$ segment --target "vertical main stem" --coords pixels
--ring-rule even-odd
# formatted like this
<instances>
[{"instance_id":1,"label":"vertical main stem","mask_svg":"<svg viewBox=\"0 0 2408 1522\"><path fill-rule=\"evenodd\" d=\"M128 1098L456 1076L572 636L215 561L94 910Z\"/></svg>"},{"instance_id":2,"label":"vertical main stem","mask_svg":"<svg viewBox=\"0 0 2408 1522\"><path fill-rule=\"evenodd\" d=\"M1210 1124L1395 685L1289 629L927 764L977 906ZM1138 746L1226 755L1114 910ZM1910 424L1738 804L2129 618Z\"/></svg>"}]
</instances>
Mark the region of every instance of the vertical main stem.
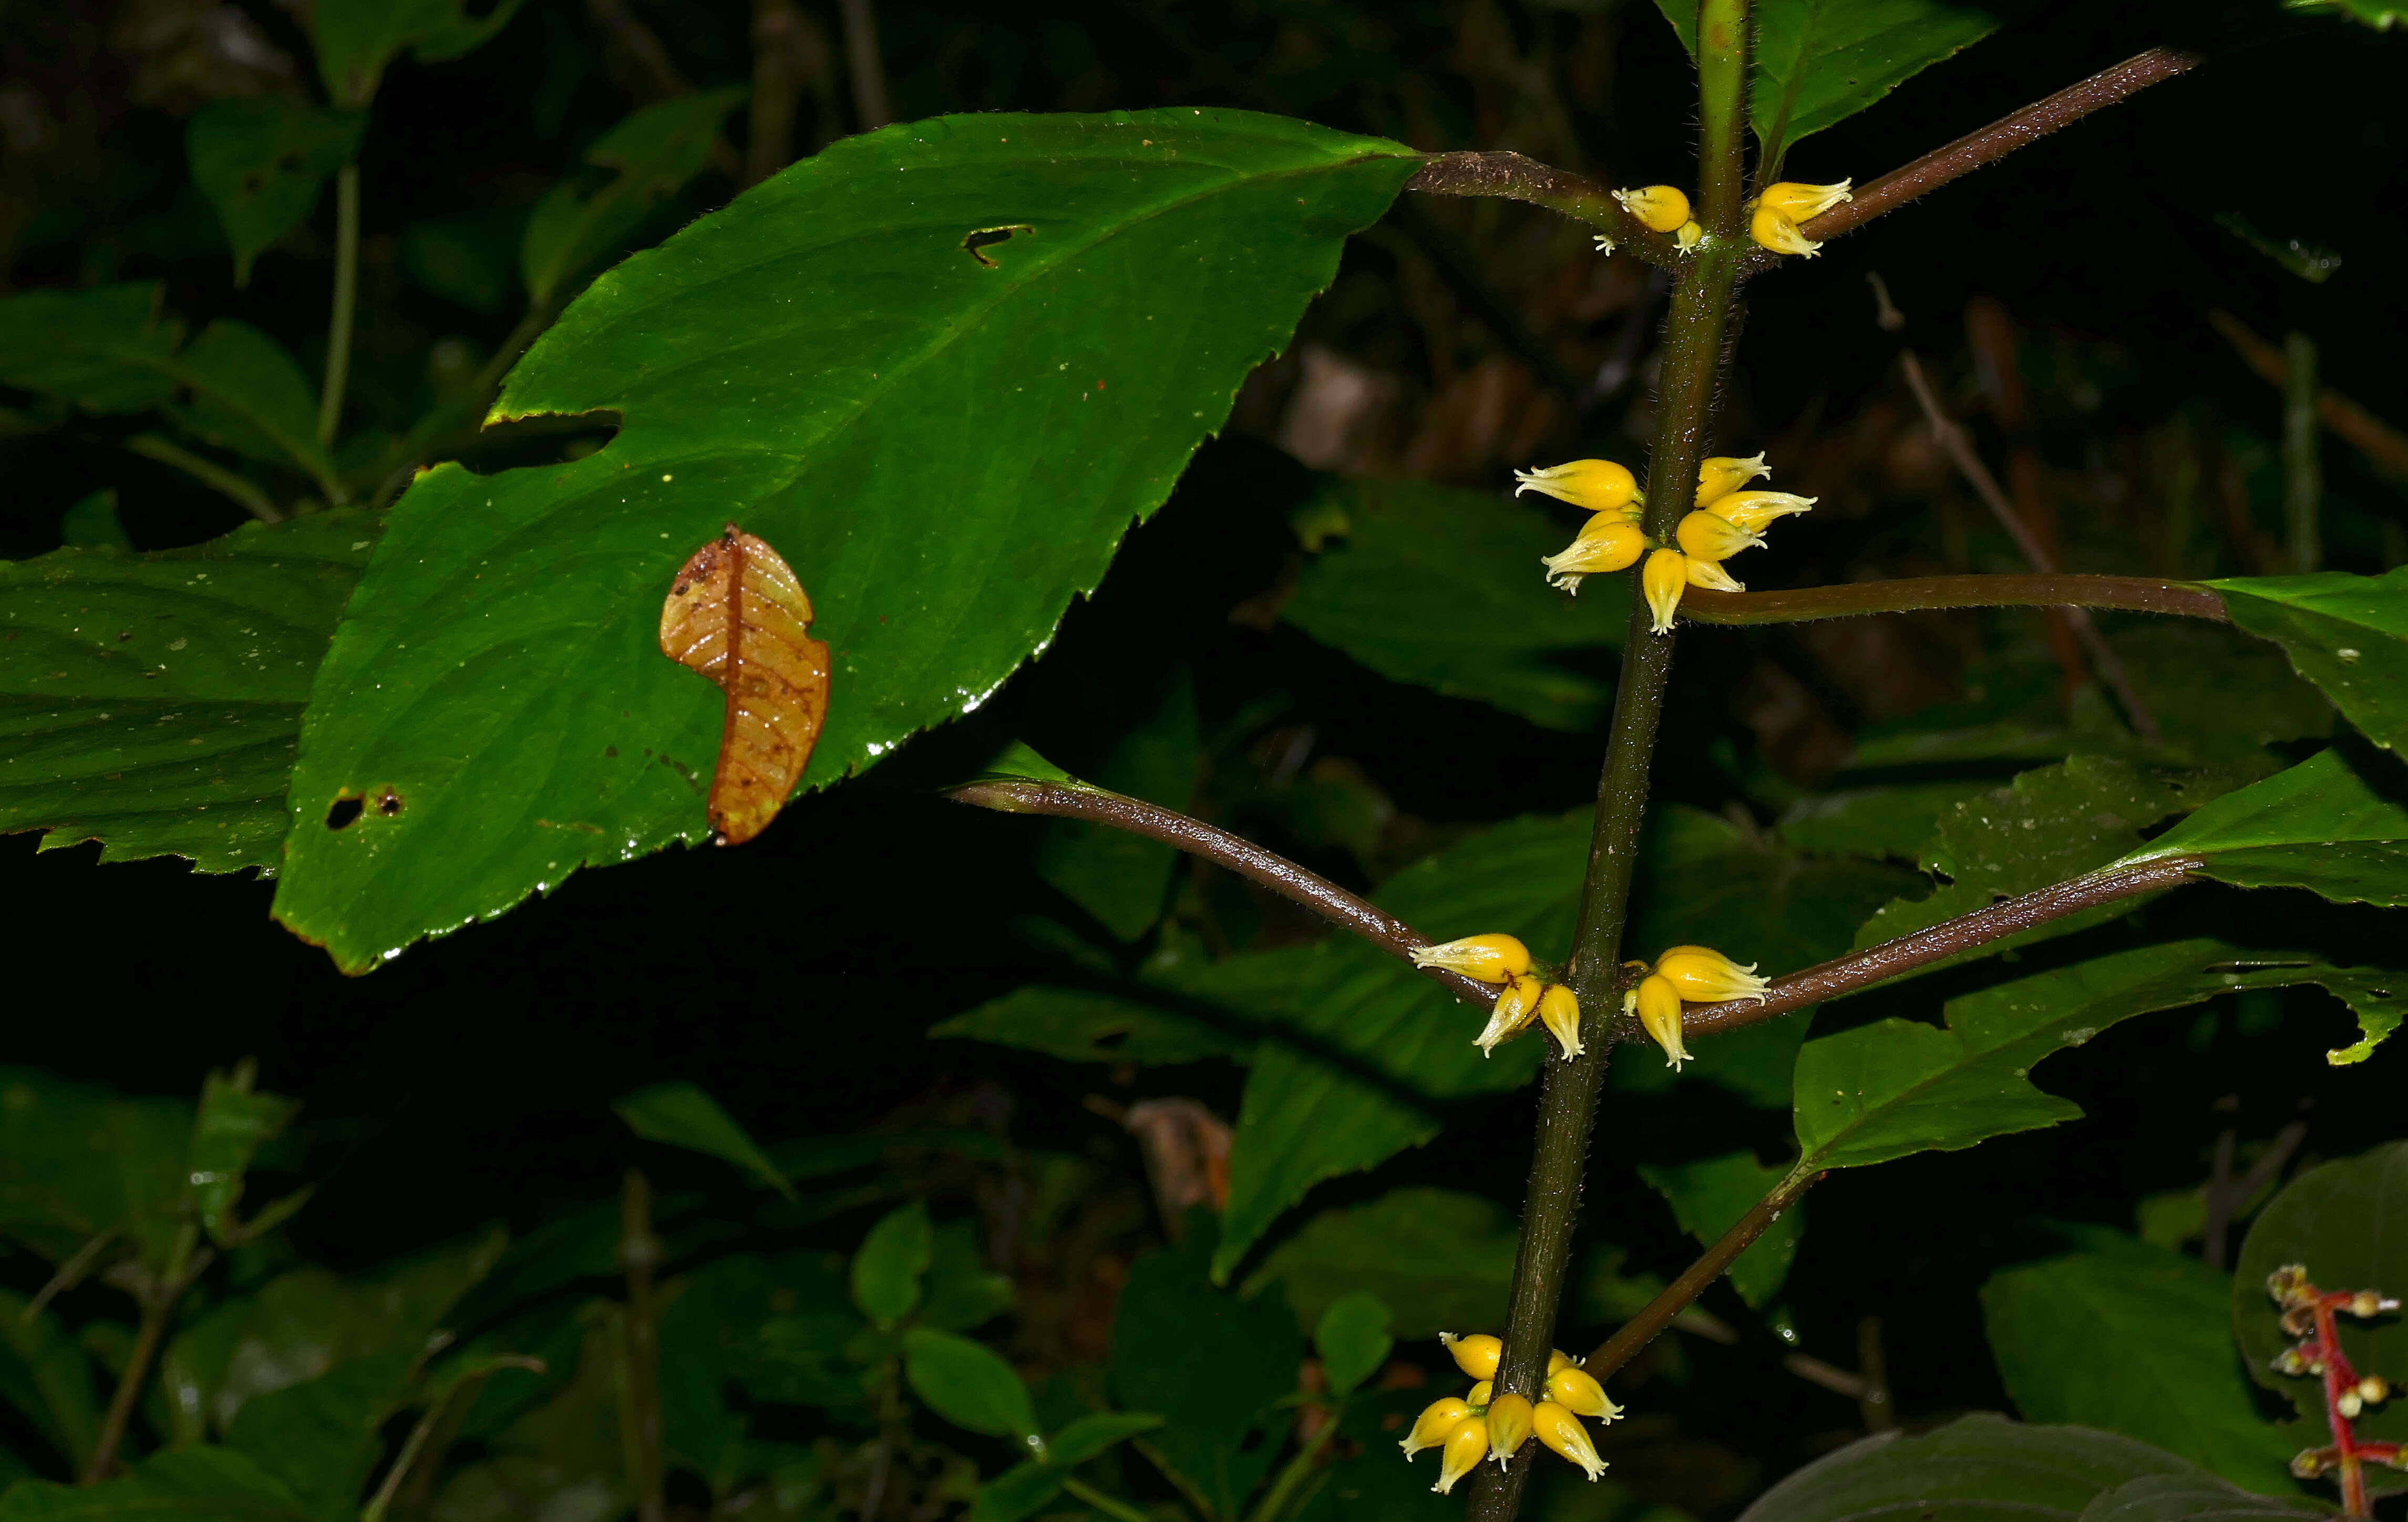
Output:
<instances>
[{"instance_id":1,"label":"vertical main stem","mask_svg":"<svg viewBox=\"0 0 2408 1522\"><path fill-rule=\"evenodd\" d=\"M337 436L347 387L356 304L359 251L361 181L357 162L343 165L337 178L337 237L335 280L318 431L319 444L330 450Z\"/></svg>"},{"instance_id":2,"label":"vertical main stem","mask_svg":"<svg viewBox=\"0 0 2408 1522\"><path fill-rule=\"evenodd\" d=\"M1545 1064L1533 1160L1496 1389L1540 1398L1577 1220L1587 1151L1620 1009L1617 969L1659 718L1672 666L1672 638L1655 634L1644 597L1633 597L1568 979L1582 1008L1583 1056ZM1703 136L1699 211L1708 235L1678 279L1668 314L1648 480L1647 533L1658 543L1670 543L1675 524L1692 507L1743 241L1740 233L1749 0L1703 0L1698 31ZM1498 1470L1484 1467L1474 1482L1468 1514L1473 1522L1512 1522L1532 1463L1526 1457Z\"/></svg>"}]
</instances>

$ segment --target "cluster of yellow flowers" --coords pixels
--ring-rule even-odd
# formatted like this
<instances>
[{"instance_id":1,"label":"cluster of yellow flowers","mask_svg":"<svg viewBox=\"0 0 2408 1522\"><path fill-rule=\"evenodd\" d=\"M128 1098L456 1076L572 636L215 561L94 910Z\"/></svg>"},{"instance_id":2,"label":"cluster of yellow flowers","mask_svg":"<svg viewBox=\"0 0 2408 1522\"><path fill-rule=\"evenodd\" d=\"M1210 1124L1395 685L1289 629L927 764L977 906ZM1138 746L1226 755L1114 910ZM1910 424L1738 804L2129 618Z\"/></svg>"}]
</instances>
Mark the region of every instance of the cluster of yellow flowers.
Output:
<instances>
[{"instance_id":1,"label":"cluster of yellow flowers","mask_svg":"<svg viewBox=\"0 0 2408 1522\"><path fill-rule=\"evenodd\" d=\"M1730 591L1745 589L1722 567L1722 561L1744 549L1764 545L1760 531L1783 516L1808 511L1818 499L1774 491L1740 489L1756 477L1770 475L1763 454L1750 458L1711 457L1701 463L1694 506L1674 529L1676 546L1656 546L1640 525L1644 504L1631 472L1615 462L1592 459L1516 473L1517 493L1535 490L1590 510L1594 514L1567 550L1542 559L1550 583L1575 594L1584 576L1621 570L1648 555L1641 580L1658 634L1668 632L1684 590L1690 585Z\"/></svg>"},{"instance_id":2,"label":"cluster of yellow flowers","mask_svg":"<svg viewBox=\"0 0 2408 1522\"><path fill-rule=\"evenodd\" d=\"M1501 1357L1502 1341L1493 1335L1440 1336L1462 1371L1478 1382L1466 1396L1443 1398L1424 1410L1400 1445L1407 1459L1427 1447L1441 1449L1441 1473L1432 1488L1442 1495L1486 1457L1505 1466L1532 1435L1584 1471L1593 1483L1606 1469L1579 1418L1584 1415L1611 1423L1623 1413L1607 1398L1598 1381L1560 1350L1551 1352L1544 1399L1535 1403L1519 1394L1494 1395L1493 1383Z\"/></svg>"},{"instance_id":3,"label":"cluster of yellow flowers","mask_svg":"<svg viewBox=\"0 0 2408 1522\"><path fill-rule=\"evenodd\" d=\"M1645 975L1625 996L1625 1015L1636 1013L1644 1029L1666 1052L1669 1063L1676 1069L1688 1058L1681 1037L1684 1001L1708 1003L1747 998L1762 1002L1767 997L1768 980L1755 975L1755 963L1742 967L1718 952L1701 945L1682 945L1666 950L1652 966L1640 961L1626 966L1645 969Z\"/></svg>"},{"instance_id":4,"label":"cluster of yellow flowers","mask_svg":"<svg viewBox=\"0 0 2408 1522\"><path fill-rule=\"evenodd\" d=\"M1555 1036L1567 1060L1583 1054L1578 1000L1570 988L1532 975L1533 959L1524 943L1509 934L1489 933L1421 948L1410 954L1415 966L1445 968L1484 983L1502 985L1487 1026L1475 1041L1485 1055L1493 1055L1494 1047L1524 1031L1536 1019Z\"/></svg>"},{"instance_id":5,"label":"cluster of yellow flowers","mask_svg":"<svg viewBox=\"0 0 2408 1522\"><path fill-rule=\"evenodd\" d=\"M1784 254L1813 257L1822 245L1802 236L1799 225L1852 198L1852 179L1832 184L1819 185L1783 181L1768 187L1749 205L1751 238L1763 248ZM1627 212L1654 232L1672 235L1679 249L1685 253L1703 241L1703 230L1692 216L1689 196L1674 186L1657 185L1633 190L1617 190L1612 193ZM1611 253L1615 246L1610 237L1599 234L1595 239L1600 252Z\"/></svg>"}]
</instances>

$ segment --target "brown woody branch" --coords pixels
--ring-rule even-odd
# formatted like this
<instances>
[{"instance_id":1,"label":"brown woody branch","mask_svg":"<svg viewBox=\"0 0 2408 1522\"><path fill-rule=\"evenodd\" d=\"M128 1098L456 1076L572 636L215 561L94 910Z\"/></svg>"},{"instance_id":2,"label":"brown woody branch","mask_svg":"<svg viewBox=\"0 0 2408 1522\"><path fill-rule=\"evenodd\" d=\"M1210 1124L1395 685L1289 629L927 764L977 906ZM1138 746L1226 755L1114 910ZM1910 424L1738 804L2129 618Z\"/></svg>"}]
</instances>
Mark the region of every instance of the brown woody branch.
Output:
<instances>
[{"instance_id":1,"label":"brown woody branch","mask_svg":"<svg viewBox=\"0 0 2408 1522\"><path fill-rule=\"evenodd\" d=\"M1649 263L1667 268L1680 267L1683 256L1670 239L1643 226L1613 199L1609 186L1511 151L1461 151L1433 155L1407 183L1405 188L1435 194L1517 199L1547 208L1601 229L1616 246Z\"/></svg>"},{"instance_id":2,"label":"brown woody branch","mask_svg":"<svg viewBox=\"0 0 2408 1522\"><path fill-rule=\"evenodd\" d=\"M1590 1356L1584 1368L1600 1382L1620 1369L1680 1314L1824 1174L1817 1172L1794 1172L1748 1212L1680 1276Z\"/></svg>"},{"instance_id":3,"label":"brown woody branch","mask_svg":"<svg viewBox=\"0 0 2408 1522\"><path fill-rule=\"evenodd\" d=\"M2177 855L2118 871L2103 869L2042 888L1774 981L1762 1002L1742 999L1690 1007L1683 1017L1684 1037L1709 1035L1750 1025L1851 993L1997 940L2086 910L2177 886L2190 880L2204 863L2200 857Z\"/></svg>"},{"instance_id":4,"label":"brown woody branch","mask_svg":"<svg viewBox=\"0 0 2408 1522\"><path fill-rule=\"evenodd\" d=\"M1681 615L1707 623L1739 625L1784 623L1902 611L1994 607L2075 607L2165 613L2229 623L2229 615L2219 596L2206 587L2163 579L2070 573L2047 574L1961 575L1902 579L1763 592L1731 593L1692 588L1683 595Z\"/></svg>"}]
</instances>

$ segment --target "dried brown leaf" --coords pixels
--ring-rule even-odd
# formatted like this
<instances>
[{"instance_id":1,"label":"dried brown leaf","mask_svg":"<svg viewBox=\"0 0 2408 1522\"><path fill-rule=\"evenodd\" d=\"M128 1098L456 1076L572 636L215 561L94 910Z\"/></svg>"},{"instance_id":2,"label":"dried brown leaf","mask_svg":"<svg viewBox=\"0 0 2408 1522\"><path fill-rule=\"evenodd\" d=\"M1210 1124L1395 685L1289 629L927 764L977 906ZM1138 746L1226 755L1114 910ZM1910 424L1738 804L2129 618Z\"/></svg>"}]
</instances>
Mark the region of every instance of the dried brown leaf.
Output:
<instances>
[{"instance_id":1,"label":"dried brown leaf","mask_svg":"<svg viewBox=\"0 0 2408 1522\"><path fill-rule=\"evenodd\" d=\"M663 606L659 640L665 654L718 683L727 695L720 755L708 797L709 818L721 844L742 843L767 826L799 781L824 724L830 683L829 647L807 635L813 615L810 598L790 567L767 543L730 524L722 536L699 548L681 568Z\"/></svg>"}]
</instances>

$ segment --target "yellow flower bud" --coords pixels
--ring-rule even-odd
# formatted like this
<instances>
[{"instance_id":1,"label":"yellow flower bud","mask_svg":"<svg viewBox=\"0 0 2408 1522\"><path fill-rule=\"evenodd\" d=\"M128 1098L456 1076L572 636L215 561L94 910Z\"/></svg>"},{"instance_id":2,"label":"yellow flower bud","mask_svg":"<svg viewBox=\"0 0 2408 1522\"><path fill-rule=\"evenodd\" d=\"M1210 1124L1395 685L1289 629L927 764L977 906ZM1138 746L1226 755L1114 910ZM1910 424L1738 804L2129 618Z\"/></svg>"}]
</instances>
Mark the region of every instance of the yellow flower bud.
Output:
<instances>
[{"instance_id":1,"label":"yellow flower bud","mask_svg":"<svg viewBox=\"0 0 2408 1522\"><path fill-rule=\"evenodd\" d=\"M1432 1489L1440 1494L1449 1493L1454 1484L1474 1469L1488 1452L1490 1440L1485 1423L1481 1417L1471 1416L1464 1419L1443 1440L1440 1475Z\"/></svg>"},{"instance_id":2,"label":"yellow flower bud","mask_svg":"<svg viewBox=\"0 0 2408 1522\"><path fill-rule=\"evenodd\" d=\"M1671 185L1656 185L1634 190L1614 190L1613 196L1630 215L1653 231L1670 234L1690 221L1690 203L1685 194Z\"/></svg>"},{"instance_id":3,"label":"yellow flower bud","mask_svg":"<svg viewBox=\"0 0 2408 1522\"><path fill-rule=\"evenodd\" d=\"M1621 510L1638 499L1638 483L1629 469L1614 461L1589 458L1554 467L1514 472L1517 482L1516 495L1532 489L1595 512Z\"/></svg>"},{"instance_id":4,"label":"yellow flower bud","mask_svg":"<svg viewBox=\"0 0 2408 1522\"><path fill-rule=\"evenodd\" d=\"M1675 536L1681 549L1692 558L1719 562L1745 549L1763 546L1766 542L1760 536L1743 529L1712 511L1701 510L1686 514L1676 527Z\"/></svg>"},{"instance_id":5,"label":"yellow flower bud","mask_svg":"<svg viewBox=\"0 0 2408 1522\"><path fill-rule=\"evenodd\" d=\"M1487 1334L1473 1334L1463 1336L1441 1332L1439 1338L1464 1373L1477 1380L1491 1380L1495 1376L1501 1356L1501 1338ZM1482 1400L1473 1400L1474 1406L1484 1403Z\"/></svg>"},{"instance_id":6,"label":"yellow flower bud","mask_svg":"<svg viewBox=\"0 0 2408 1522\"><path fill-rule=\"evenodd\" d=\"M1525 975L1514 978L1498 998L1489 1023L1475 1041L1486 1055L1493 1055L1493 1047L1518 1034L1529 1025L1536 1014L1544 986L1536 979Z\"/></svg>"},{"instance_id":7,"label":"yellow flower bud","mask_svg":"<svg viewBox=\"0 0 2408 1522\"><path fill-rule=\"evenodd\" d=\"M1712 1002L1742 998L1763 1002L1770 981L1754 975L1756 963L1742 967L1717 952L1703 946L1685 945L1670 948L1657 958L1653 971L1671 984L1682 998L1690 1001Z\"/></svg>"},{"instance_id":8,"label":"yellow flower bud","mask_svg":"<svg viewBox=\"0 0 2408 1522\"><path fill-rule=\"evenodd\" d=\"M1569 1365L1550 1371L1546 1391L1548 1399L1578 1415L1612 1421L1622 1415L1622 1409L1607 1397L1599 1382L1582 1369Z\"/></svg>"},{"instance_id":9,"label":"yellow flower bud","mask_svg":"<svg viewBox=\"0 0 2408 1522\"><path fill-rule=\"evenodd\" d=\"M1670 1064L1677 1070L1688 1057L1682 1041L1682 999L1676 987L1670 979L1656 973L1641 981L1634 994L1635 1007L1643 1028L1666 1051Z\"/></svg>"},{"instance_id":10,"label":"yellow flower bud","mask_svg":"<svg viewBox=\"0 0 2408 1522\"><path fill-rule=\"evenodd\" d=\"M1746 586L1730 576L1723 566L1717 562L1692 558L1687 561L1687 582L1693 586L1728 592L1744 592Z\"/></svg>"},{"instance_id":11,"label":"yellow flower bud","mask_svg":"<svg viewBox=\"0 0 2408 1522\"><path fill-rule=\"evenodd\" d=\"M1600 1477L1607 1466L1598 1456L1590 1438L1573 1412L1551 1400L1539 1403L1533 1413L1532 1424L1537 1435L1544 1444L1583 1470L1592 1483Z\"/></svg>"},{"instance_id":12,"label":"yellow flower bud","mask_svg":"<svg viewBox=\"0 0 2408 1522\"><path fill-rule=\"evenodd\" d=\"M1560 1349L1551 1350L1548 1367L1548 1373L1551 1378L1555 1374L1566 1367L1573 1366L1573 1361Z\"/></svg>"},{"instance_id":13,"label":"yellow flower bud","mask_svg":"<svg viewBox=\"0 0 2408 1522\"><path fill-rule=\"evenodd\" d=\"M1549 583L1575 594L1584 576L1622 570L1635 563L1647 547L1647 538L1640 527L1615 513L1598 513L1569 547L1555 556L1542 557Z\"/></svg>"},{"instance_id":14,"label":"yellow flower bud","mask_svg":"<svg viewBox=\"0 0 2408 1522\"><path fill-rule=\"evenodd\" d=\"M1818 499L1780 492L1763 490L1733 492L1714 501L1705 510L1746 532L1758 533L1784 515L1804 513L1812 509Z\"/></svg>"},{"instance_id":15,"label":"yellow flower bud","mask_svg":"<svg viewBox=\"0 0 2408 1522\"><path fill-rule=\"evenodd\" d=\"M1578 1056L1584 1050L1580 1035L1581 1013L1576 998L1570 989L1561 984L1551 984L1543 990L1538 1007L1539 1017L1561 1046L1566 1060Z\"/></svg>"},{"instance_id":16,"label":"yellow flower bud","mask_svg":"<svg viewBox=\"0 0 2408 1522\"><path fill-rule=\"evenodd\" d=\"M1659 635L1670 632L1674 611L1688 580L1688 560L1680 551L1663 547L1653 552L1646 561L1642 574L1642 588L1653 615L1653 631Z\"/></svg>"},{"instance_id":17,"label":"yellow flower bud","mask_svg":"<svg viewBox=\"0 0 2408 1522\"><path fill-rule=\"evenodd\" d=\"M1399 1444L1408 1459L1422 1450L1441 1445L1447 1436L1460 1422L1472 1415L1471 1406L1460 1397L1447 1397L1433 1403L1423 1411L1406 1438Z\"/></svg>"},{"instance_id":18,"label":"yellow flower bud","mask_svg":"<svg viewBox=\"0 0 2408 1522\"><path fill-rule=\"evenodd\" d=\"M1703 238L1701 225L1693 220L1683 223L1674 233L1676 247L1684 253L1693 251Z\"/></svg>"},{"instance_id":19,"label":"yellow flower bud","mask_svg":"<svg viewBox=\"0 0 2408 1522\"><path fill-rule=\"evenodd\" d=\"M1852 179L1844 179L1834 184L1819 185L1784 181L1768 187L1757 199L1757 207L1770 208L1795 223L1802 223L1840 204L1852 201Z\"/></svg>"},{"instance_id":20,"label":"yellow flower bud","mask_svg":"<svg viewBox=\"0 0 2408 1522\"><path fill-rule=\"evenodd\" d=\"M1701 462L1695 507L1704 508L1737 491L1753 478L1770 475L1764 453L1750 458L1711 457Z\"/></svg>"},{"instance_id":21,"label":"yellow flower bud","mask_svg":"<svg viewBox=\"0 0 2408 1522\"><path fill-rule=\"evenodd\" d=\"M1443 968L1491 984L1502 984L1528 970L1532 960L1525 945L1514 937L1500 933L1488 933L1420 948L1410 955L1415 966Z\"/></svg>"},{"instance_id":22,"label":"yellow flower bud","mask_svg":"<svg viewBox=\"0 0 2408 1522\"><path fill-rule=\"evenodd\" d=\"M1475 1413L1484 1414L1491 1400L1493 1389L1493 1380L1484 1379L1473 1386L1465 1398Z\"/></svg>"},{"instance_id":23,"label":"yellow flower bud","mask_svg":"<svg viewBox=\"0 0 2408 1522\"><path fill-rule=\"evenodd\" d=\"M1821 246L1819 242L1806 238L1799 231L1795 222L1770 207L1759 206L1751 218L1750 230L1752 237L1761 246L1775 252L1813 258Z\"/></svg>"},{"instance_id":24,"label":"yellow flower bud","mask_svg":"<svg viewBox=\"0 0 2408 1522\"><path fill-rule=\"evenodd\" d=\"M1528 1440L1532 1429L1533 1405L1526 1397L1510 1393L1494 1397L1488 1407L1485 1419L1491 1456L1501 1465L1506 1464Z\"/></svg>"}]
</instances>

